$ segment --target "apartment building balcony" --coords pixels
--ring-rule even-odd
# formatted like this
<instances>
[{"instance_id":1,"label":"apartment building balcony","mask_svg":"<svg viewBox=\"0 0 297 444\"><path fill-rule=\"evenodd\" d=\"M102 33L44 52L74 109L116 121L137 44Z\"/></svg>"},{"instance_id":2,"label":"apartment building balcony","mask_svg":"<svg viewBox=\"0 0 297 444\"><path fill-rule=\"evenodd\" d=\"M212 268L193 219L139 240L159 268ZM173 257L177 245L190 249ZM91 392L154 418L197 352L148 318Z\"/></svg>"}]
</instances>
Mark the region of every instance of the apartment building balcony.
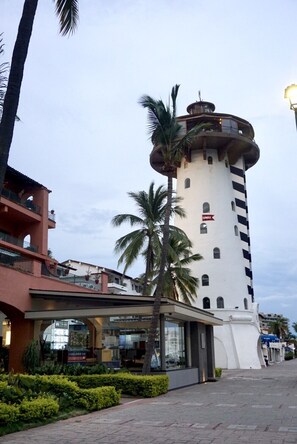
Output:
<instances>
[{"instance_id":1,"label":"apartment building balcony","mask_svg":"<svg viewBox=\"0 0 297 444\"><path fill-rule=\"evenodd\" d=\"M3 242L17 246L28 250L34 252L38 252L38 247L34 245L29 242L25 241L21 239L10 235L2 231L0 231L0 246L2 242Z\"/></svg>"},{"instance_id":2,"label":"apartment building balcony","mask_svg":"<svg viewBox=\"0 0 297 444\"><path fill-rule=\"evenodd\" d=\"M34 212L35 213L40 215L41 214L41 210L39 206L33 203L32 199L28 199L24 201L19 197L19 195L8 189L3 188L1 195L2 196L10 201L11 201L18 204L27 209Z\"/></svg>"}]
</instances>

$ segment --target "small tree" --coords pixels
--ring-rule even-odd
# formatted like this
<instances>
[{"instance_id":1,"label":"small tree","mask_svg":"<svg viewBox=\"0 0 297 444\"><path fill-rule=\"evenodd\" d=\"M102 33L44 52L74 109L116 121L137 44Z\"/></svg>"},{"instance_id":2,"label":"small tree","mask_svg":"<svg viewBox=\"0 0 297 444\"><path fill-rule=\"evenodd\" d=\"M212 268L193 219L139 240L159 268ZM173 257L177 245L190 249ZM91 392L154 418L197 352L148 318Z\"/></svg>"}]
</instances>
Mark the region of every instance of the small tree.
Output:
<instances>
[{"instance_id":1,"label":"small tree","mask_svg":"<svg viewBox=\"0 0 297 444\"><path fill-rule=\"evenodd\" d=\"M288 335L288 319L282 316L280 316L277 320L270 323L269 328L270 333L275 334L278 338L282 340L283 339Z\"/></svg>"},{"instance_id":2,"label":"small tree","mask_svg":"<svg viewBox=\"0 0 297 444\"><path fill-rule=\"evenodd\" d=\"M34 373L36 368L40 366L40 350L39 341L34 339L28 344L28 345L25 350L23 356L23 364L27 373Z\"/></svg>"}]
</instances>

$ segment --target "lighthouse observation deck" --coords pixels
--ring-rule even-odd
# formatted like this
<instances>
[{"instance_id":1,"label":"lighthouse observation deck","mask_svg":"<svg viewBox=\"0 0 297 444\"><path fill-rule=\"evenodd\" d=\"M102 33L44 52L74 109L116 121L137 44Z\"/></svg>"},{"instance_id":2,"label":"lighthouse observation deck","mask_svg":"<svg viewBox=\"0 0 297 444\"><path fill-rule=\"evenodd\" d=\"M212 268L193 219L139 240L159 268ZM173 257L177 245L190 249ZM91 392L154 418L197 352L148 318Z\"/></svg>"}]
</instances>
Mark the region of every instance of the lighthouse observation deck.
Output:
<instances>
[{"instance_id":1,"label":"lighthouse observation deck","mask_svg":"<svg viewBox=\"0 0 297 444\"><path fill-rule=\"evenodd\" d=\"M215 105L209 102L200 101L192 104L187 107L188 115L181 116L177 119L181 125L180 138L195 126L201 124L206 124L206 128L199 133L194 139L185 154L189 163L191 160L191 153L196 150L206 153L206 149L213 149L217 150L219 162L228 156L229 165L234 165L241 156L244 159L245 169L249 169L258 161L260 154L259 148L254 140L254 131L252 125L247 121L231 114L215 113ZM161 174L168 174L163 169L163 155L161 146L154 146L150 156L150 162L152 167Z\"/></svg>"}]
</instances>

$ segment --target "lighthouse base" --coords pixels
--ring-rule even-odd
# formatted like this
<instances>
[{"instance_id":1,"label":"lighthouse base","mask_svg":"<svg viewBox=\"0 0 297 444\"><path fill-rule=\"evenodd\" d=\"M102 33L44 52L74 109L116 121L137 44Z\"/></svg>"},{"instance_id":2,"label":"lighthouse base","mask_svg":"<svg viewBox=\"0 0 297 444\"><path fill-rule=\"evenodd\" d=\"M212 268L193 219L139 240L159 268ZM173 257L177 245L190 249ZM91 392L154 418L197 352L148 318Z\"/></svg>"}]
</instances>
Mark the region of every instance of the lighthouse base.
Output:
<instances>
[{"instance_id":1,"label":"lighthouse base","mask_svg":"<svg viewBox=\"0 0 297 444\"><path fill-rule=\"evenodd\" d=\"M223 326L214 328L215 366L225 369L258 369L265 365L261 348L260 331L258 320L258 304L253 304L252 310L229 310L225 309L215 310L211 310L215 316L221 318L224 322Z\"/></svg>"}]
</instances>

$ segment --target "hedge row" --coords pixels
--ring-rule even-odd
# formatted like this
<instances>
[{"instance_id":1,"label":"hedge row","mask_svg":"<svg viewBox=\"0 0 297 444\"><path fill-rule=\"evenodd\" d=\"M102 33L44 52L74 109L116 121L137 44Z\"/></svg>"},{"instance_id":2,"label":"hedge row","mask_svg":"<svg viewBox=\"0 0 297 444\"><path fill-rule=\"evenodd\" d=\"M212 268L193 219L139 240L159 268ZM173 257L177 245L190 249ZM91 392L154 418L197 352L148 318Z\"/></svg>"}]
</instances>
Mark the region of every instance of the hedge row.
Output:
<instances>
[{"instance_id":1,"label":"hedge row","mask_svg":"<svg viewBox=\"0 0 297 444\"><path fill-rule=\"evenodd\" d=\"M35 399L31 400L24 399L20 404L7 404L0 401L0 424L4 425L21 421L24 422L33 422L40 419L49 418L57 414L59 410L59 404L57 400L50 396L40 396Z\"/></svg>"},{"instance_id":2,"label":"hedge row","mask_svg":"<svg viewBox=\"0 0 297 444\"><path fill-rule=\"evenodd\" d=\"M62 376L42 376L20 375L11 375L6 378L6 381L0 382L0 397L1 401L0 412L0 424L6 424L18 421L29 421L46 418L54 415L60 410L67 410L75 408L82 408L88 411L92 411L118 405L120 401L120 392L117 392L114 386L99 387L90 389L80 388L77 383Z\"/></svg>"},{"instance_id":3,"label":"hedge row","mask_svg":"<svg viewBox=\"0 0 297 444\"><path fill-rule=\"evenodd\" d=\"M168 390L169 379L167 375L155 375L151 376L135 375L124 373L117 373L119 374L96 375L69 376L68 379L73 382L77 383L79 387L87 389L105 386L114 386L116 390L120 390L122 393L134 396L149 397L153 397L165 394Z\"/></svg>"}]
</instances>

